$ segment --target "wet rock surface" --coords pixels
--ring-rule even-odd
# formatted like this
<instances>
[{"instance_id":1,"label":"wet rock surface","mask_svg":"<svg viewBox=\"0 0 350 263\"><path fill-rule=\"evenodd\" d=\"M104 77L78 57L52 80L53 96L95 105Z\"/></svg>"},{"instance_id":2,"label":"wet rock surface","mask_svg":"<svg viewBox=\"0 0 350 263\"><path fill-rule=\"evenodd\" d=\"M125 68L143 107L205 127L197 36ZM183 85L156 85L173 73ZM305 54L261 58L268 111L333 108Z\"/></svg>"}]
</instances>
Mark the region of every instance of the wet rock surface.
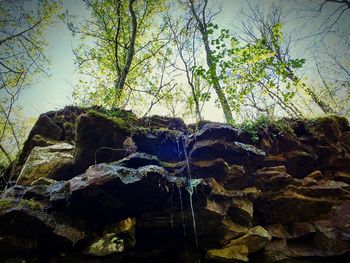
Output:
<instances>
[{"instance_id":1,"label":"wet rock surface","mask_svg":"<svg viewBox=\"0 0 350 263\"><path fill-rule=\"evenodd\" d=\"M182 120L156 116L139 120L130 112L118 110L108 111L97 108L84 109L68 107L59 111L46 113L41 116L31 132L18 159L4 176L9 182L1 193L0 206L0 261L6 262L116 262L350 262L350 128L346 120L334 116L311 121L291 121L291 133L277 133L272 126L259 131L259 140L255 141L239 129L221 123L205 123L196 131L184 124Z\"/></svg>"}]
</instances>

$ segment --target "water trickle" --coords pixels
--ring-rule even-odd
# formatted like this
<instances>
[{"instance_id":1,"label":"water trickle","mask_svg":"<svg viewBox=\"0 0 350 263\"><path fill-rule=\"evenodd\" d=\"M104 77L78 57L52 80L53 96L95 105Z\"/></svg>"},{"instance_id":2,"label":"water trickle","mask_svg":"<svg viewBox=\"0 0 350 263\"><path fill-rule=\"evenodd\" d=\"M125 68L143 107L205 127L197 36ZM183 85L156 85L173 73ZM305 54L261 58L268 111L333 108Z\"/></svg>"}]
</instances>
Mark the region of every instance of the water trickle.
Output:
<instances>
[{"instance_id":1,"label":"water trickle","mask_svg":"<svg viewBox=\"0 0 350 263\"><path fill-rule=\"evenodd\" d=\"M186 149L186 137L184 137L183 144L183 148L186 162L186 166L188 179L190 182L192 178L191 179L191 174L189 160L188 155Z\"/></svg>"},{"instance_id":2,"label":"water trickle","mask_svg":"<svg viewBox=\"0 0 350 263\"><path fill-rule=\"evenodd\" d=\"M173 214L171 212L170 217L170 227L173 228L174 226Z\"/></svg>"},{"instance_id":3,"label":"water trickle","mask_svg":"<svg viewBox=\"0 0 350 263\"><path fill-rule=\"evenodd\" d=\"M184 237L186 237L186 230L184 216L183 204L182 197L181 189L182 188L178 187L180 202L181 213L182 221L183 229Z\"/></svg>"},{"instance_id":4,"label":"water trickle","mask_svg":"<svg viewBox=\"0 0 350 263\"><path fill-rule=\"evenodd\" d=\"M178 158L180 159L181 158L180 147L180 142L181 136L178 136L176 139L177 146Z\"/></svg>"},{"instance_id":5,"label":"water trickle","mask_svg":"<svg viewBox=\"0 0 350 263\"><path fill-rule=\"evenodd\" d=\"M184 153L186 161L187 173L187 183L188 181L186 188L189 193L190 197L190 203L191 213L192 217L193 229L195 240L196 247L198 248L198 241L196 225L195 216L193 205L193 194L194 188L198 185L201 180L192 180L191 175L189 160L188 155L186 149L186 137L184 137L183 144Z\"/></svg>"},{"instance_id":6,"label":"water trickle","mask_svg":"<svg viewBox=\"0 0 350 263\"><path fill-rule=\"evenodd\" d=\"M197 182L192 182L195 181L199 181L197 180L189 180L186 188L190 196L190 204L192 219L194 234L196 247L198 248L198 241L196 225L195 215L194 211L193 202L193 194L194 190L198 184ZM200 179L199 182L201 181Z\"/></svg>"}]
</instances>

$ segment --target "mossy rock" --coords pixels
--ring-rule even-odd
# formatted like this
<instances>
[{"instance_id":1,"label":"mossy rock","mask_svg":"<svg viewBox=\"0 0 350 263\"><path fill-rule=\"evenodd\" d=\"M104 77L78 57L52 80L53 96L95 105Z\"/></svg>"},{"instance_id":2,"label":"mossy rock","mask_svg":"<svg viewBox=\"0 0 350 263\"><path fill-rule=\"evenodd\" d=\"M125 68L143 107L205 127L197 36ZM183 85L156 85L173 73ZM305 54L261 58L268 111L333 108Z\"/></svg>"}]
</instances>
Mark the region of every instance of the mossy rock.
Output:
<instances>
[{"instance_id":1,"label":"mossy rock","mask_svg":"<svg viewBox=\"0 0 350 263\"><path fill-rule=\"evenodd\" d=\"M112 122L117 128L123 130L127 132L132 132L133 130L137 125L137 117L132 114L123 116L122 114L118 115L119 114L110 114L95 110L89 110L88 109L87 114L91 116L105 119Z\"/></svg>"},{"instance_id":2,"label":"mossy rock","mask_svg":"<svg viewBox=\"0 0 350 263\"><path fill-rule=\"evenodd\" d=\"M327 142L332 141L338 140L341 136L343 131L349 130L349 124L346 118L332 115L324 117L323 117L311 120L310 121L306 123L306 127L307 131L317 139L327 141Z\"/></svg>"},{"instance_id":3,"label":"mossy rock","mask_svg":"<svg viewBox=\"0 0 350 263\"><path fill-rule=\"evenodd\" d=\"M19 201L17 201L13 199L7 198L3 198L5 199L0 199L0 212L7 211L5 210L12 209L19 209L17 210L25 209L36 210L40 210L42 209L42 205L39 203L33 200L22 199Z\"/></svg>"}]
</instances>

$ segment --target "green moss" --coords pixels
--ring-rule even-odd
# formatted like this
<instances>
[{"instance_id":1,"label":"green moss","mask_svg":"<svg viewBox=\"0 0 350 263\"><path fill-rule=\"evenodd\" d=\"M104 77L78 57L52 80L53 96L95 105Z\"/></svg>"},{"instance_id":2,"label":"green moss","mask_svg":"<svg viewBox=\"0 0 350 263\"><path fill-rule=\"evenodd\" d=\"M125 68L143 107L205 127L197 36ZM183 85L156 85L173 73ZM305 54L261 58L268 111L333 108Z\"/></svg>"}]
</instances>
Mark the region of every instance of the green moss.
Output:
<instances>
[{"instance_id":1,"label":"green moss","mask_svg":"<svg viewBox=\"0 0 350 263\"><path fill-rule=\"evenodd\" d=\"M346 129L350 126L346 118L341 117L333 115L329 115L331 116L327 116L313 119L309 120L306 124L306 129L315 137L322 140L322 139L327 140L336 139L340 137L341 135L341 131Z\"/></svg>"},{"instance_id":2,"label":"green moss","mask_svg":"<svg viewBox=\"0 0 350 263\"><path fill-rule=\"evenodd\" d=\"M259 135L260 131L269 131L273 136L280 135L292 137L295 137L293 126L295 120L284 118L278 119L269 117L265 115L260 115L257 119L253 120L246 120L239 124L232 125L240 129L244 132L246 132L250 134L252 140L256 143L259 139Z\"/></svg>"},{"instance_id":3,"label":"green moss","mask_svg":"<svg viewBox=\"0 0 350 263\"><path fill-rule=\"evenodd\" d=\"M13 199L7 198L3 199L0 199L0 211L2 211L13 208L18 209L29 208L27 209L34 210L40 210L42 209L42 205L39 203L31 199L30 200L24 199L19 200L21 201L17 201Z\"/></svg>"},{"instance_id":4,"label":"green moss","mask_svg":"<svg viewBox=\"0 0 350 263\"><path fill-rule=\"evenodd\" d=\"M64 122L63 126L65 129L68 128L75 130L76 127L74 126L77 124L70 122Z\"/></svg>"},{"instance_id":5,"label":"green moss","mask_svg":"<svg viewBox=\"0 0 350 263\"><path fill-rule=\"evenodd\" d=\"M153 131L158 135L160 135L164 134L168 137L167 138L173 139L171 140L176 140L180 137L181 137L183 133L177 130L174 130L162 127L163 128L158 128Z\"/></svg>"},{"instance_id":6,"label":"green moss","mask_svg":"<svg viewBox=\"0 0 350 263\"><path fill-rule=\"evenodd\" d=\"M117 114L109 114L102 111L98 111L93 109L91 109L86 112L89 114L89 115L105 119L110 121L117 127L125 131L132 131L136 125L136 119L133 117L128 118L128 115L125 115L123 118L121 114L119 118Z\"/></svg>"},{"instance_id":7,"label":"green moss","mask_svg":"<svg viewBox=\"0 0 350 263\"><path fill-rule=\"evenodd\" d=\"M20 209L23 208L28 208L32 210L40 210L42 209L42 205L36 201L35 201L32 199L29 200L25 199L21 199L21 200L17 205L16 207Z\"/></svg>"},{"instance_id":8,"label":"green moss","mask_svg":"<svg viewBox=\"0 0 350 263\"><path fill-rule=\"evenodd\" d=\"M0 211L6 210L11 208L14 207L14 200L10 199L0 199Z\"/></svg>"}]
</instances>

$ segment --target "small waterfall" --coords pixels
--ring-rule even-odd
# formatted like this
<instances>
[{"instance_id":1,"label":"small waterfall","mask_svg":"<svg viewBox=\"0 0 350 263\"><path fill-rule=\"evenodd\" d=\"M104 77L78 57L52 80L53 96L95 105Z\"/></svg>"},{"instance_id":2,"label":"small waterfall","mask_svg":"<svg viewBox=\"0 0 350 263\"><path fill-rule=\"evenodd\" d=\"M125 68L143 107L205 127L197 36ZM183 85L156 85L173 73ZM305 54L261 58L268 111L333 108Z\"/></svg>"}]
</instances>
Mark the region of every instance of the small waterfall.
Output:
<instances>
[{"instance_id":1,"label":"small waterfall","mask_svg":"<svg viewBox=\"0 0 350 263\"><path fill-rule=\"evenodd\" d=\"M179 159L180 157L181 159L180 146L180 140L181 136L177 137L176 136L177 150Z\"/></svg>"},{"instance_id":2,"label":"small waterfall","mask_svg":"<svg viewBox=\"0 0 350 263\"><path fill-rule=\"evenodd\" d=\"M183 144L184 155L186 160L187 174L187 186L186 188L189 193L190 197L190 205L192 218L193 228L195 240L196 247L198 248L198 241L195 216L193 205L193 194L194 188L198 185L197 180L193 180L193 181L197 181L193 184L191 174L189 160L188 155L186 149L186 137L184 137ZM200 179L199 182L201 181Z\"/></svg>"},{"instance_id":3,"label":"small waterfall","mask_svg":"<svg viewBox=\"0 0 350 263\"><path fill-rule=\"evenodd\" d=\"M196 226L195 215L193 205L193 187L190 192L188 187L187 189L190 195L190 205L192 218L194 233L195 241L197 249L198 247L198 240ZM191 184L191 181L189 181L189 184Z\"/></svg>"},{"instance_id":4,"label":"small waterfall","mask_svg":"<svg viewBox=\"0 0 350 263\"><path fill-rule=\"evenodd\" d=\"M186 237L186 230L185 223L184 214L183 205L182 196L181 189L178 185L178 187L180 202L181 213L182 221L183 229L184 237Z\"/></svg>"},{"instance_id":5,"label":"small waterfall","mask_svg":"<svg viewBox=\"0 0 350 263\"><path fill-rule=\"evenodd\" d=\"M172 230L174 226L174 224L173 215L171 212L170 217L170 226Z\"/></svg>"}]
</instances>

